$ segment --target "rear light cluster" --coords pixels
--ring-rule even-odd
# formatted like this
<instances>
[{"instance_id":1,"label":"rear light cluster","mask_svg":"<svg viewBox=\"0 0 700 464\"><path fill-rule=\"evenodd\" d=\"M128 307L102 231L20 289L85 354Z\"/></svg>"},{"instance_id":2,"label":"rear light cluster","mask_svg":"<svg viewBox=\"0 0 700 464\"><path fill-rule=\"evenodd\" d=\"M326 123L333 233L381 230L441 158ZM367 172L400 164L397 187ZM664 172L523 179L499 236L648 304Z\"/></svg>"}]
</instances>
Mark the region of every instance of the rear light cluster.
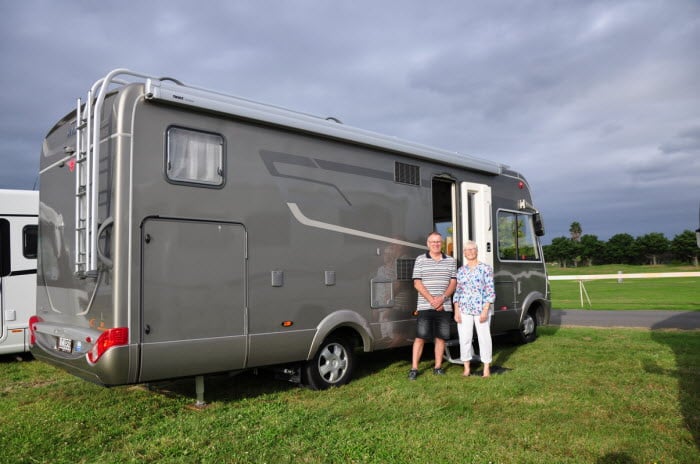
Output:
<instances>
[{"instance_id":1,"label":"rear light cluster","mask_svg":"<svg viewBox=\"0 0 700 464\"><path fill-rule=\"evenodd\" d=\"M36 324L43 321L42 320L41 318L35 315L34 315L29 318L29 320L30 342L30 346L32 346L36 344Z\"/></svg>"},{"instance_id":2,"label":"rear light cluster","mask_svg":"<svg viewBox=\"0 0 700 464\"><path fill-rule=\"evenodd\" d=\"M91 349L86 355L89 362L93 364L97 362L104 353L110 348L128 344L129 333L128 328L124 327L107 329L100 335ZM35 315L30 317L29 321L30 343L31 347L36 344L36 324L44 321L39 317ZM88 343L92 342L91 337L87 337L85 341ZM75 343L81 343L79 340Z\"/></svg>"},{"instance_id":3,"label":"rear light cluster","mask_svg":"<svg viewBox=\"0 0 700 464\"><path fill-rule=\"evenodd\" d=\"M109 349L116 346L119 346L128 344L128 328L122 327L120 328L114 328L104 331L97 340L91 350L87 354L88 361L93 364L97 362L102 355Z\"/></svg>"}]
</instances>

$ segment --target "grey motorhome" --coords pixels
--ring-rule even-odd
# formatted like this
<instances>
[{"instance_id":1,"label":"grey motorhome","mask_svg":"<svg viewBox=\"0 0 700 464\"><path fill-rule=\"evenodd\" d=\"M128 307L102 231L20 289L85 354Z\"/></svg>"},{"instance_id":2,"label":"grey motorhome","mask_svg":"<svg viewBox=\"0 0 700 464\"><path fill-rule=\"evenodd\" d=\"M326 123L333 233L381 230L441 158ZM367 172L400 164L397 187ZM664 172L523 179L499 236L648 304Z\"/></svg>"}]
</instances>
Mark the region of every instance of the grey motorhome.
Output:
<instances>
[{"instance_id":1,"label":"grey motorhome","mask_svg":"<svg viewBox=\"0 0 700 464\"><path fill-rule=\"evenodd\" d=\"M44 140L40 171L39 282L36 318L32 319L33 354L78 376L103 385L129 384L278 365L313 389L344 384L351 378L357 348L367 352L411 344L415 333L415 293L411 277L415 256L426 251L426 237L434 228L447 235L447 252L461 260L462 243L471 238L479 244L481 257L494 265L497 294L493 333L513 331L526 342L534 339L538 325L548 323L550 307L546 273L538 236L544 233L525 178L503 165L354 128L334 120L310 116L187 85L170 78L156 78L119 68L96 82L83 102L51 129Z\"/></svg>"},{"instance_id":2,"label":"grey motorhome","mask_svg":"<svg viewBox=\"0 0 700 464\"><path fill-rule=\"evenodd\" d=\"M0 189L0 355L6 354L29 352L29 318L35 314L37 255L37 222L39 202L39 191Z\"/></svg>"}]
</instances>

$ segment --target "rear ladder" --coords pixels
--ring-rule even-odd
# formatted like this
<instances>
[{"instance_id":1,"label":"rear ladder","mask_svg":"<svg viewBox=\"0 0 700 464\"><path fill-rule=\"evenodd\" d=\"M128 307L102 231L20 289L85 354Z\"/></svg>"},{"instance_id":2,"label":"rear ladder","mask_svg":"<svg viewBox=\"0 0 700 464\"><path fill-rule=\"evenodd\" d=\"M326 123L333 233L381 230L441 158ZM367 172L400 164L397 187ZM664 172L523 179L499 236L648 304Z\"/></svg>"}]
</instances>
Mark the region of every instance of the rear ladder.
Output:
<instances>
[{"instance_id":1,"label":"rear ladder","mask_svg":"<svg viewBox=\"0 0 700 464\"><path fill-rule=\"evenodd\" d=\"M76 113L76 144L75 163L76 173L75 196L75 254L74 271L77 276L83 278L97 276L98 266L98 241L100 232L98 221L98 203L100 188L99 184L100 134L102 107L108 90L112 85L125 86L131 81L115 78L121 74L139 78L149 78L149 76L124 69L115 69L103 78L95 82L87 94L85 105L78 98Z\"/></svg>"}]
</instances>

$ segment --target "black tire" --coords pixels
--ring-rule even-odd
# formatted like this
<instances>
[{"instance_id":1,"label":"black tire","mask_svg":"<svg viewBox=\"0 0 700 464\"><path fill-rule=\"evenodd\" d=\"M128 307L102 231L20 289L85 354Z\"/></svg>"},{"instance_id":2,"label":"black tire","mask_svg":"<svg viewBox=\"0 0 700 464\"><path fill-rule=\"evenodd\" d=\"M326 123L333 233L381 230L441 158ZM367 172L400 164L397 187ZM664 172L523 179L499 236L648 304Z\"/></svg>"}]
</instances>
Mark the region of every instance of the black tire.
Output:
<instances>
[{"instance_id":1,"label":"black tire","mask_svg":"<svg viewBox=\"0 0 700 464\"><path fill-rule=\"evenodd\" d=\"M533 342L537 337L537 320L535 316L531 313L526 313L520 325L517 334L517 338L520 343L525 344Z\"/></svg>"},{"instance_id":2,"label":"black tire","mask_svg":"<svg viewBox=\"0 0 700 464\"><path fill-rule=\"evenodd\" d=\"M328 388L347 384L350 380L355 362L354 353L351 344L344 339L339 337L329 337L322 343L313 359L307 362L304 368L304 384L314 390L323 390Z\"/></svg>"}]
</instances>

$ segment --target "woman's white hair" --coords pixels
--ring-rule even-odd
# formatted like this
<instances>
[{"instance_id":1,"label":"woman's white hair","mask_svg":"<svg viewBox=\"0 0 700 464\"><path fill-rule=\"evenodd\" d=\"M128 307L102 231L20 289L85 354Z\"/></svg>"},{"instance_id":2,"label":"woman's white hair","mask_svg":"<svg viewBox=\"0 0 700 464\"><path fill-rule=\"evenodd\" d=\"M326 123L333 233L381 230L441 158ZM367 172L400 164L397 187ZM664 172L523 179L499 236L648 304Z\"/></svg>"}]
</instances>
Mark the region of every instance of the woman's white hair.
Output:
<instances>
[{"instance_id":1,"label":"woman's white hair","mask_svg":"<svg viewBox=\"0 0 700 464\"><path fill-rule=\"evenodd\" d=\"M475 241L471 240L466 241L463 248L463 251L467 249L468 247L471 248L473 248L472 247L478 251L478 246Z\"/></svg>"}]
</instances>

